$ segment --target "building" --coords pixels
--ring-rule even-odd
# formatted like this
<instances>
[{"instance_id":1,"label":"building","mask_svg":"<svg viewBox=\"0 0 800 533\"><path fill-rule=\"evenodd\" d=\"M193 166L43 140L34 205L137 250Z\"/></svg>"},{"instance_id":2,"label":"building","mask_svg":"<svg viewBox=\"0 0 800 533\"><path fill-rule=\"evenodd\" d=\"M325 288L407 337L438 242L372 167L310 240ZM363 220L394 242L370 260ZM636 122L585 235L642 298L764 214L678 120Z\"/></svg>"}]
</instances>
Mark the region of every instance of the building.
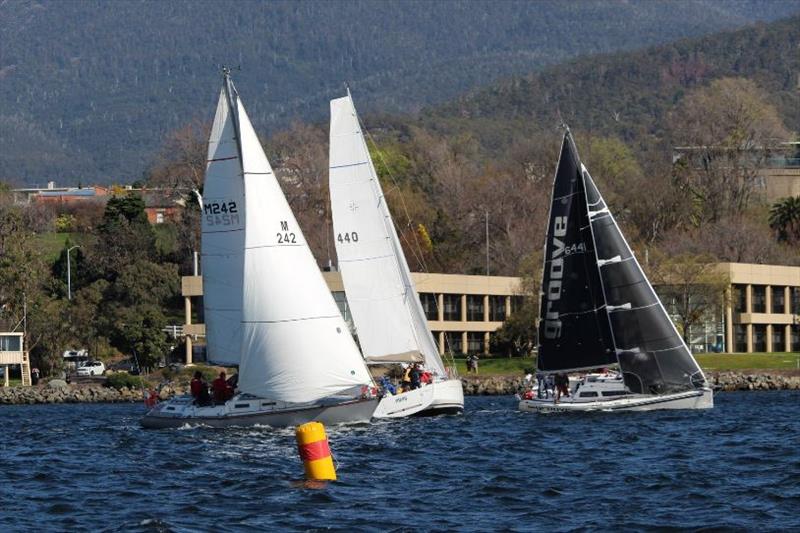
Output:
<instances>
[{"instance_id":1,"label":"building","mask_svg":"<svg viewBox=\"0 0 800 533\"><path fill-rule=\"evenodd\" d=\"M726 348L732 352L800 352L800 267L735 263L723 263L718 266L730 278L731 294L725 310L726 336Z\"/></svg>"},{"instance_id":2,"label":"building","mask_svg":"<svg viewBox=\"0 0 800 533\"><path fill-rule=\"evenodd\" d=\"M693 331L692 351L707 351L712 345L720 352L800 352L800 267L735 263L720 263L717 268L730 280L730 297L710 321ZM464 354L488 352L491 336L518 307L522 300L520 293L521 279L516 277L484 276L423 273L412 273L429 325L442 353ZM186 360L192 362L192 339L206 335L203 323L192 323L193 309L192 299L202 297L202 276L185 276L182 280L182 293L185 299ZM345 320L353 328L340 273L336 272L322 272Z\"/></svg>"},{"instance_id":3,"label":"building","mask_svg":"<svg viewBox=\"0 0 800 533\"><path fill-rule=\"evenodd\" d=\"M0 331L0 364L4 369L4 386L9 387L10 365L20 365L21 371L22 384L26 386L31 386L31 379L30 366L27 352L23 348L23 332L18 332Z\"/></svg>"},{"instance_id":4,"label":"building","mask_svg":"<svg viewBox=\"0 0 800 533\"><path fill-rule=\"evenodd\" d=\"M520 279L515 277L412 273L430 327L442 353L451 352L455 354L484 353L488 351L491 334L502 326L503 321L519 306L522 298L519 294ZM202 276L185 276L182 280L182 294L185 300L185 324L182 331L186 337L186 363L193 361L193 338L206 335L203 323L192 323L193 309L192 299L202 296ZM341 277L338 272L322 272L346 322L353 328L352 321L348 308Z\"/></svg>"}]
</instances>

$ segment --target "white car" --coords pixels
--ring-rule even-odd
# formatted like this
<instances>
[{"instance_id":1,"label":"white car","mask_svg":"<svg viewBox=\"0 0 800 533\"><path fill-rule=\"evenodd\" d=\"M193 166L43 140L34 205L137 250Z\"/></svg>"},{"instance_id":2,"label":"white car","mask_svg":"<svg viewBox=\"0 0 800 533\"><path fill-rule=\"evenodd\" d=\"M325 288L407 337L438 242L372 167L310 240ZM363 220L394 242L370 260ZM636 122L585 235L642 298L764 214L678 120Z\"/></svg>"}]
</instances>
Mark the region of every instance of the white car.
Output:
<instances>
[{"instance_id":1,"label":"white car","mask_svg":"<svg viewBox=\"0 0 800 533\"><path fill-rule=\"evenodd\" d=\"M100 361L88 361L82 366L77 369L77 376L90 376L101 375L105 373L106 369L104 363Z\"/></svg>"}]
</instances>

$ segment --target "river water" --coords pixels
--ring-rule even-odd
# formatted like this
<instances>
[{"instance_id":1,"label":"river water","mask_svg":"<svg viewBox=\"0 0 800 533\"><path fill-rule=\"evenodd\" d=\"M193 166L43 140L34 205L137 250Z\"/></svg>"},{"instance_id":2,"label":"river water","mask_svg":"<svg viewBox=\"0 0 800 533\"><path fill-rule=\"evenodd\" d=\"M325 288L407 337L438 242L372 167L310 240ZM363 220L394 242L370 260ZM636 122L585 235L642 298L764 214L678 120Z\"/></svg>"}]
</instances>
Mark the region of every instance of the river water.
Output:
<instances>
[{"instance_id":1,"label":"river water","mask_svg":"<svg viewBox=\"0 0 800 533\"><path fill-rule=\"evenodd\" d=\"M339 481L315 489L301 484L302 466L296 450L293 431L267 428L142 430L137 423L144 409L140 404L0 406L0 531L34 530L165 531L257 531L266 529L415 530L636 530L656 528L721 528L800 531L800 392L719 393L714 411L543 415L517 412L512 397L469 397L464 416L414 419L327 429L338 466Z\"/></svg>"}]
</instances>

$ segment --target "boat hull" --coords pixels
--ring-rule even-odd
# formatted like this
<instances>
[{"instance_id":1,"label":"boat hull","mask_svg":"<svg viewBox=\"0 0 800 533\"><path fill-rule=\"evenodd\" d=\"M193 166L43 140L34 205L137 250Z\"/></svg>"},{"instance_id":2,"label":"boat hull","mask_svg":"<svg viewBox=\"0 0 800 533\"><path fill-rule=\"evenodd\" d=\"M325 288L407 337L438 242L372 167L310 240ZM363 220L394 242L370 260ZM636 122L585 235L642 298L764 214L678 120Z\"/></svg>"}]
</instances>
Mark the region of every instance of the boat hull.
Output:
<instances>
[{"instance_id":1,"label":"boat hull","mask_svg":"<svg viewBox=\"0 0 800 533\"><path fill-rule=\"evenodd\" d=\"M708 409L713 408L713 391L707 388L666 395L632 395L623 398L605 399L590 401L571 401L567 397L557 404L551 399L541 399L521 400L518 407L520 411L545 413L556 412L621 411L646 411L664 409Z\"/></svg>"},{"instance_id":2,"label":"boat hull","mask_svg":"<svg viewBox=\"0 0 800 533\"><path fill-rule=\"evenodd\" d=\"M402 418L412 416L434 416L442 414L457 414L463 412L464 401L463 388L460 380L452 379L432 383L417 389L391 396L383 397L373 415L374 418Z\"/></svg>"},{"instance_id":3,"label":"boat hull","mask_svg":"<svg viewBox=\"0 0 800 533\"><path fill-rule=\"evenodd\" d=\"M290 427L313 421L317 421L327 425L347 423L369 422L378 403L378 398L351 400L333 403L302 405L288 405L275 407L275 403L268 409L253 408L241 413L231 411L237 404L244 405L244 401L234 399L222 406L210 407L193 406L185 397L160 404L145 415L140 422L143 427L152 429L173 428L196 425L200 425L218 428L237 426L265 425L275 427Z\"/></svg>"}]
</instances>

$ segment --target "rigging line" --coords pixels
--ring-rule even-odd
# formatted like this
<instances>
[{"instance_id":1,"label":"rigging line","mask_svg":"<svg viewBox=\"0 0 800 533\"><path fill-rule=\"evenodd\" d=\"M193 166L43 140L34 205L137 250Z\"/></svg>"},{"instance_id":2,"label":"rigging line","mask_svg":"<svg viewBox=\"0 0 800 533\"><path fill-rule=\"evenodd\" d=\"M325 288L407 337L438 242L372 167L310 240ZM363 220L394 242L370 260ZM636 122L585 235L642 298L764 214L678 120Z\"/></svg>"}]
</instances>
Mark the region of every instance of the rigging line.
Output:
<instances>
[{"instance_id":1,"label":"rigging line","mask_svg":"<svg viewBox=\"0 0 800 533\"><path fill-rule=\"evenodd\" d=\"M403 195L398 182L391 170L376 142L370 132L364 126L357 115L362 134L366 134L376 150L377 155L388 174L393 184L393 190L397 190L401 205L406 218L408 227L412 227L413 223ZM404 234L404 232L400 232L404 241L408 244L415 258L427 273L428 268L423 258L424 254L418 240L417 231L412 231L414 240L413 244L416 249L411 246L412 244Z\"/></svg>"},{"instance_id":2,"label":"rigging line","mask_svg":"<svg viewBox=\"0 0 800 533\"><path fill-rule=\"evenodd\" d=\"M399 188L399 184L379 149L377 144L370 132L364 126L361 122L360 118L356 112L356 117L363 137L370 140L375 148L377 155L398 192L402 209L406 217L407 225L412 231L414 241L413 246L404 232L400 232L401 238L408 246L415 259L422 268L425 273L429 272L419 240L417 231L413 226L413 222L406 204L404 196ZM445 363L450 363L454 372L456 369L453 352L448 336L445 334ZM438 298L436 298L437 316L438 314ZM375 179L380 183L376 172ZM434 339L438 343L438 339ZM368 152L367 156L370 157Z\"/></svg>"}]
</instances>

